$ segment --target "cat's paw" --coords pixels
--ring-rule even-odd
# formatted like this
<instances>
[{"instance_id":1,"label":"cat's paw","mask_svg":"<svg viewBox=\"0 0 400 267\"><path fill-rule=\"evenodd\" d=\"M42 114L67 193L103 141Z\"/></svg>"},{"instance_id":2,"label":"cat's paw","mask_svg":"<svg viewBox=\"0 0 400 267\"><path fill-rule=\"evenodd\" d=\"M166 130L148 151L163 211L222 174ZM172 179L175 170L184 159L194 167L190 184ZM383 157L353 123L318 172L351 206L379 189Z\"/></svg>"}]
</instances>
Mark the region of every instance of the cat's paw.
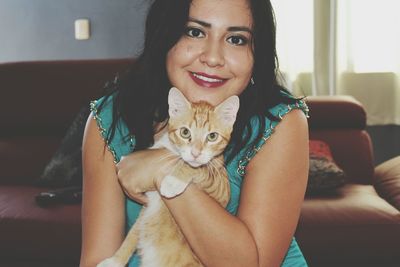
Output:
<instances>
[{"instance_id":1,"label":"cat's paw","mask_svg":"<svg viewBox=\"0 0 400 267\"><path fill-rule=\"evenodd\" d=\"M98 264L97 265L96 267L124 267L124 264L123 264L118 261L113 257L109 258L108 258L104 260Z\"/></svg>"},{"instance_id":2,"label":"cat's paw","mask_svg":"<svg viewBox=\"0 0 400 267\"><path fill-rule=\"evenodd\" d=\"M184 192L189 183L185 182L184 182L173 176L169 175L167 175L162 181L160 187L160 194L165 197L170 198L174 197Z\"/></svg>"}]
</instances>

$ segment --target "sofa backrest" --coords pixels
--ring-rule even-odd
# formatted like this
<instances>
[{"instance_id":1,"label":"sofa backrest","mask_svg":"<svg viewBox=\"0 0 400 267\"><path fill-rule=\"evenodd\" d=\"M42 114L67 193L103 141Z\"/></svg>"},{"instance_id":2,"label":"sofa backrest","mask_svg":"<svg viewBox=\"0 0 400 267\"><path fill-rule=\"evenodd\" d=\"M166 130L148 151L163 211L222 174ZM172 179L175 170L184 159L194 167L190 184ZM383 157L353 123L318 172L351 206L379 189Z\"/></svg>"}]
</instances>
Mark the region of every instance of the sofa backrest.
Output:
<instances>
[{"instance_id":1,"label":"sofa backrest","mask_svg":"<svg viewBox=\"0 0 400 267\"><path fill-rule=\"evenodd\" d=\"M70 124L81 108L102 94L105 83L114 79L116 73L124 70L133 63L132 59L115 60L84 60L21 62L0 64L0 183L26 183L35 180L43 171L44 167L55 151Z\"/></svg>"},{"instance_id":2,"label":"sofa backrest","mask_svg":"<svg viewBox=\"0 0 400 267\"><path fill-rule=\"evenodd\" d=\"M80 109L90 101L97 98L102 94L104 85L108 81L112 81L117 73L126 70L133 62L132 58L116 60L82 60L26 62L0 64L0 101L0 183L28 183L33 181L42 173L45 166L57 148L68 127ZM335 160L339 166L343 168L351 180L360 183L371 183L373 172L372 148L369 137L365 130L366 116L361 104L350 97L340 96L332 97L308 97L307 101L310 107L310 138L326 141L330 146Z\"/></svg>"},{"instance_id":3,"label":"sofa backrest","mask_svg":"<svg viewBox=\"0 0 400 267\"><path fill-rule=\"evenodd\" d=\"M365 130L366 124L366 113L360 102L349 96L313 96L306 99L310 109L309 128L310 126L310 139L325 141L330 147L335 161L345 172L349 180L356 183L367 184L372 184L372 180L374 171L373 156L373 152L370 137Z\"/></svg>"}]
</instances>

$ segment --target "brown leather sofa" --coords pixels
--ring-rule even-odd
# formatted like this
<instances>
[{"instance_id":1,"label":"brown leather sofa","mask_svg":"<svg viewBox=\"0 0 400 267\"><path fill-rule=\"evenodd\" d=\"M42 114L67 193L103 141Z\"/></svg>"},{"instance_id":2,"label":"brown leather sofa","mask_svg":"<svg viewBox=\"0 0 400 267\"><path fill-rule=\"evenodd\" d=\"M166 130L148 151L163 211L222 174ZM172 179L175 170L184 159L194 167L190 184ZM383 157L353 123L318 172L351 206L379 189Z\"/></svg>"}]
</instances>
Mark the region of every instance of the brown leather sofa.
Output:
<instances>
[{"instance_id":1,"label":"brown leather sofa","mask_svg":"<svg viewBox=\"0 0 400 267\"><path fill-rule=\"evenodd\" d=\"M309 123L310 129L310 139L322 140L329 144L335 161L347 174L347 183L333 192L320 196L306 197L304 202L296 236L307 259L311 266L400 266L400 156L373 168L373 154L371 140L365 129L366 123L366 114L361 104L349 96L336 96L334 97L309 97L310 115Z\"/></svg>"},{"instance_id":2,"label":"brown leather sofa","mask_svg":"<svg viewBox=\"0 0 400 267\"><path fill-rule=\"evenodd\" d=\"M63 205L41 208L34 201L35 195L48 189L36 186L35 182L59 145L62 137L76 114L84 104L100 95L105 82L113 79L115 73L126 68L133 60L114 60L63 61L45 62L27 62L0 64L0 267L48 267L78 266L80 250L80 211L80 205ZM335 161L348 174L348 184L326 195L307 197L304 203L296 236L310 266L400 266L400 158L382 164L374 171L372 147L369 136L365 130L366 116L361 104L350 97L309 97L310 115L310 138L322 140L330 144Z\"/></svg>"}]
</instances>

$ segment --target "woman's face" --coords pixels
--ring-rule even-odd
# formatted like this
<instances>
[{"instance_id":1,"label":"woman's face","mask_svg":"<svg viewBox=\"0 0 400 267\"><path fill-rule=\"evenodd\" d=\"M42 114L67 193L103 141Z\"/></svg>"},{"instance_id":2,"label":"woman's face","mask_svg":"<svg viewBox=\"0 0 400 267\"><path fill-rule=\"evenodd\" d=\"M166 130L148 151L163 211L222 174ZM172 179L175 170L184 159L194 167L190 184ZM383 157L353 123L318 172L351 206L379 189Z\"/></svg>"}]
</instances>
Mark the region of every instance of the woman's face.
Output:
<instances>
[{"instance_id":1,"label":"woman's face","mask_svg":"<svg viewBox=\"0 0 400 267\"><path fill-rule=\"evenodd\" d=\"M169 79L172 85L176 87L192 102L204 100L216 106L231 95L240 95L249 83L252 73L253 63L252 42L252 26L253 22L250 9L246 0L193 0L190 8L188 21L185 33L181 38L167 54L166 66Z\"/></svg>"}]
</instances>

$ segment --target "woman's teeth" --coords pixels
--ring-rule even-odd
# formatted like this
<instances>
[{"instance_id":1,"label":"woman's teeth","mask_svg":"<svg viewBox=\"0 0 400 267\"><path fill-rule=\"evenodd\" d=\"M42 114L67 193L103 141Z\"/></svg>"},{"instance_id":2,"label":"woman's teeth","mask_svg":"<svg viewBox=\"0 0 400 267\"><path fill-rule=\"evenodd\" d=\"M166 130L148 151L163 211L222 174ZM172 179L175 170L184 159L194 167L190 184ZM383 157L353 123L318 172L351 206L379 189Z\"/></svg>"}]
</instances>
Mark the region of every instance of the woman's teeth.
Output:
<instances>
[{"instance_id":1,"label":"woman's teeth","mask_svg":"<svg viewBox=\"0 0 400 267\"><path fill-rule=\"evenodd\" d=\"M194 76L199 79L207 82L223 82L223 80L219 79L217 79L205 77L201 75L194 73L193 72L193 76Z\"/></svg>"}]
</instances>

